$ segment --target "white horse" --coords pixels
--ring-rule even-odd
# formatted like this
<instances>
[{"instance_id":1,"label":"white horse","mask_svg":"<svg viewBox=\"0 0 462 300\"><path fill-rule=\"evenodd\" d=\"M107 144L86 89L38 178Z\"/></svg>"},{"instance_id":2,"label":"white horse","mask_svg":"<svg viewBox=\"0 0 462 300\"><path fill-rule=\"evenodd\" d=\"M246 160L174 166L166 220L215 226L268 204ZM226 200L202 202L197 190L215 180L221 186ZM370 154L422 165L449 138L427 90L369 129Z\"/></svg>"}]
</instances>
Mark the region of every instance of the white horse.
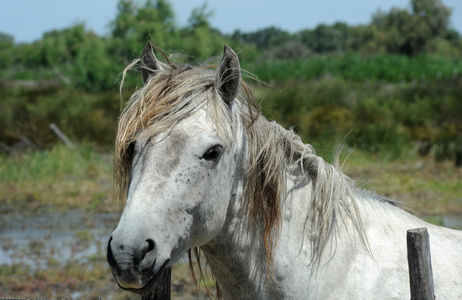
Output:
<instances>
[{"instance_id":1,"label":"white horse","mask_svg":"<svg viewBox=\"0 0 462 300\"><path fill-rule=\"evenodd\" d=\"M173 265L191 248L200 247L226 299L409 299L410 295L406 243L406 230L419 227L427 227L430 239L436 299L462 299L462 232L431 225L398 208L391 200L357 188L348 177L316 155L310 145L303 144L297 135L273 122L269 122L250 105L251 93L243 81L237 55L227 45L216 71L206 67L193 67L158 62L149 43L140 58L128 66L126 71L136 65L141 66L144 85L134 94L120 118L114 159L115 181L122 199L126 197L126 204L118 226L111 236L108 245L108 260L118 284L122 289L142 294L152 290L165 269Z\"/></svg>"}]
</instances>

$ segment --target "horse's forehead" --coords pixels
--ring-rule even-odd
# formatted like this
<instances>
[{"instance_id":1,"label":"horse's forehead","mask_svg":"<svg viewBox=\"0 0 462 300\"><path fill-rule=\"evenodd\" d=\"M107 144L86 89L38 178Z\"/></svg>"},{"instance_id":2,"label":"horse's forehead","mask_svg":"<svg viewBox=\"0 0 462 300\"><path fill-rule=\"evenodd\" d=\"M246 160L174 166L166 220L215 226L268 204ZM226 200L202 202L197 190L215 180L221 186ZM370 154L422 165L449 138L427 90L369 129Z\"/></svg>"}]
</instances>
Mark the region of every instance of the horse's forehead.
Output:
<instances>
[{"instance_id":1,"label":"horse's forehead","mask_svg":"<svg viewBox=\"0 0 462 300\"><path fill-rule=\"evenodd\" d=\"M172 129L166 132L160 133L152 137L137 139L135 146L135 154L132 172L144 174L146 167L154 163L157 174L161 175L164 177L169 177L172 171L176 169L181 163L187 164L194 155L196 156L202 153L206 147L216 143L218 136L215 130L212 129L203 118L192 118L186 122L182 122L178 124Z\"/></svg>"},{"instance_id":2,"label":"horse's forehead","mask_svg":"<svg viewBox=\"0 0 462 300\"><path fill-rule=\"evenodd\" d=\"M212 136L216 136L216 131L207 119L204 110L191 116L175 125L175 127L170 130L158 134L152 137L141 139L137 141L136 150L138 152L143 152L145 148L151 148L151 146L155 146L158 151L162 149L169 153L178 153L183 149L196 145L202 140Z\"/></svg>"},{"instance_id":3,"label":"horse's forehead","mask_svg":"<svg viewBox=\"0 0 462 300\"><path fill-rule=\"evenodd\" d=\"M172 171L176 169L180 163L180 159L184 154L187 148L186 141L186 135L182 132L176 131L164 136L153 137L137 140L135 147L135 155L132 170L132 176L137 174L140 176L144 176L151 173L148 171L154 162L155 168L157 174L163 177L169 177Z\"/></svg>"},{"instance_id":4,"label":"horse's forehead","mask_svg":"<svg viewBox=\"0 0 462 300\"><path fill-rule=\"evenodd\" d=\"M177 153L186 147L187 135L184 130L173 130L168 132L157 135L153 137L145 138L137 140L135 148L135 152L142 155L149 155L151 151L155 150L156 152L161 151L165 152L170 155Z\"/></svg>"}]
</instances>

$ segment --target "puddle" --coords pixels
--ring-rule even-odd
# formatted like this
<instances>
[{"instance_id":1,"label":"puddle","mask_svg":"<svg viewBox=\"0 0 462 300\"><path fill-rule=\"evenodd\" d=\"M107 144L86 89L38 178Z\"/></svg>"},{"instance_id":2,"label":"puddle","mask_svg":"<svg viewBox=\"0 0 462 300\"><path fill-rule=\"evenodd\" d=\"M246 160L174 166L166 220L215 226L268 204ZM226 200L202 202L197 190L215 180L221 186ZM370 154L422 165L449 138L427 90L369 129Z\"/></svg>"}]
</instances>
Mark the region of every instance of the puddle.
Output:
<instances>
[{"instance_id":1,"label":"puddle","mask_svg":"<svg viewBox=\"0 0 462 300\"><path fill-rule=\"evenodd\" d=\"M109 214L90 214L74 211L49 213L48 212L38 215L25 216L17 215L2 215L0 222L0 265L11 265L16 264L29 266L33 270L47 267L51 265L56 266L63 266L72 261L80 263L85 263L96 257L105 255L108 238L117 225L119 214L115 213Z\"/></svg>"}]
</instances>

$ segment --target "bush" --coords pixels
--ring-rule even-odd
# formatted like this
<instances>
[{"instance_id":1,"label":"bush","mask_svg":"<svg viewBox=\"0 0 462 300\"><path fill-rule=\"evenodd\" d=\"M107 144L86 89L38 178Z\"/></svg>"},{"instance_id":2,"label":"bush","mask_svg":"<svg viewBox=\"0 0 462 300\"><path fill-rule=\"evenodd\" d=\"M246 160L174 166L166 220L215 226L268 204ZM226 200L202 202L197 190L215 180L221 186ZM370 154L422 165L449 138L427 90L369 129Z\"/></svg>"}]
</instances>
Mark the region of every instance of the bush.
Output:
<instances>
[{"instance_id":1,"label":"bush","mask_svg":"<svg viewBox=\"0 0 462 300\"><path fill-rule=\"evenodd\" d=\"M117 118L120 112L120 104L118 92L108 92L96 94L67 89L35 90L27 90L10 89L2 90L4 109L0 110L0 141L6 144L13 145L19 141L21 136L26 137L41 148L47 148L59 140L49 128L50 123L55 123L71 139L78 142L88 141L97 145L103 145L107 147L112 144L116 131Z\"/></svg>"},{"instance_id":2,"label":"bush","mask_svg":"<svg viewBox=\"0 0 462 300\"><path fill-rule=\"evenodd\" d=\"M270 119L275 120L287 127L295 126L295 130L308 142L332 144L341 140L350 132L349 145L367 152L377 154L387 159L393 159L413 150L415 142L424 141L433 145L451 145L462 139L460 132L462 132L462 105L460 99L462 92L462 84L461 79L404 84L368 83L358 83L332 78L307 81L293 80L282 83L275 89L268 91L262 105L264 114Z\"/></svg>"}]
</instances>

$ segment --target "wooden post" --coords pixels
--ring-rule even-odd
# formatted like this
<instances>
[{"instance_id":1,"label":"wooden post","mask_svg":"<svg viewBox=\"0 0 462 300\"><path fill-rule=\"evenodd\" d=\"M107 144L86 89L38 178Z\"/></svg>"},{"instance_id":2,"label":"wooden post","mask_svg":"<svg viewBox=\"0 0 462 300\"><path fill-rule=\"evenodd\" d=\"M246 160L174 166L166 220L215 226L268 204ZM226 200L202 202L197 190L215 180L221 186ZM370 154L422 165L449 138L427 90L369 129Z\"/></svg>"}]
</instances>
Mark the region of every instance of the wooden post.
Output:
<instances>
[{"instance_id":1,"label":"wooden post","mask_svg":"<svg viewBox=\"0 0 462 300\"><path fill-rule=\"evenodd\" d=\"M171 298L171 267L166 269L165 270L157 286L153 292L145 296L141 296L141 300L170 300Z\"/></svg>"},{"instance_id":2,"label":"wooden post","mask_svg":"<svg viewBox=\"0 0 462 300\"><path fill-rule=\"evenodd\" d=\"M60 130L56 124L52 123L49 126L58 137L70 148L74 150L76 150L76 148L74 145L66 135Z\"/></svg>"},{"instance_id":3,"label":"wooden post","mask_svg":"<svg viewBox=\"0 0 462 300\"><path fill-rule=\"evenodd\" d=\"M435 300L434 291L433 280L430 249L429 238L428 232L426 228L417 228L415 229L411 229L407 231L407 247L408 255L409 275L411 295L411 300Z\"/></svg>"}]
</instances>

